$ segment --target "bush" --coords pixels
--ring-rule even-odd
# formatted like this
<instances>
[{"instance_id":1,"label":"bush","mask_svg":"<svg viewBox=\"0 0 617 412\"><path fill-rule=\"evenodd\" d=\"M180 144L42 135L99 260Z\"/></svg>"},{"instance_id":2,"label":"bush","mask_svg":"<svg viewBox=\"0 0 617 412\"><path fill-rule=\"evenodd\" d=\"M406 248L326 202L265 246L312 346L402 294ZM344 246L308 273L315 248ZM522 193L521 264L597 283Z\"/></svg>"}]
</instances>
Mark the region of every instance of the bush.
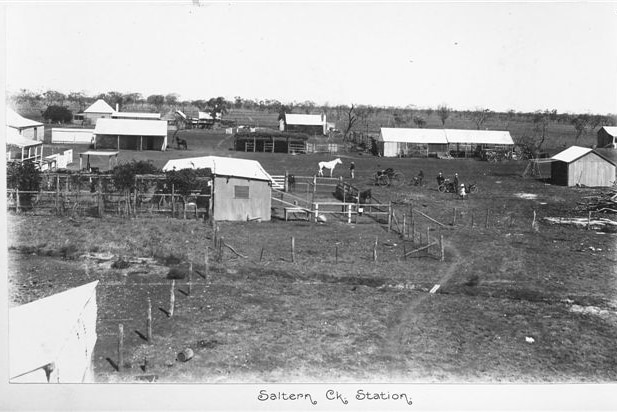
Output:
<instances>
[{"instance_id":1,"label":"bush","mask_svg":"<svg viewBox=\"0 0 617 412\"><path fill-rule=\"evenodd\" d=\"M54 105L50 105L42 114L43 118L46 120L57 123L65 123L69 122L73 119L73 115L71 111L67 107Z\"/></svg>"},{"instance_id":2,"label":"bush","mask_svg":"<svg viewBox=\"0 0 617 412\"><path fill-rule=\"evenodd\" d=\"M118 190L131 192L135 190L136 188L141 191L147 191L148 187L148 182L139 183L139 187L136 187L135 182L135 176L143 174L157 174L161 173L161 170L157 168L149 162L145 161L136 161L132 161L127 163L123 163L115 167L112 171L112 179L114 187Z\"/></svg>"}]
</instances>

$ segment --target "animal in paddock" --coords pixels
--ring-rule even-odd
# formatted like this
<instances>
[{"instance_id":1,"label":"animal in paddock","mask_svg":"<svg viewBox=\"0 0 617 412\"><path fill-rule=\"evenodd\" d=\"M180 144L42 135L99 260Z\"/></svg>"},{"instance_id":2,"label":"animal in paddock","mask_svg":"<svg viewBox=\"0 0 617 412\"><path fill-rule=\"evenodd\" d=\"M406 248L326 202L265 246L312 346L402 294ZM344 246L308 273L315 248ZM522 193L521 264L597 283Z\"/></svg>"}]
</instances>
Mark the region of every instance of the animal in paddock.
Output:
<instances>
[{"instance_id":1,"label":"animal in paddock","mask_svg":"<svg viewBox=\"0 0 617 412\"><path fill-rule=\"evenodd\" d=\"M187 150L188 148L187 141L184 139L182 139L177 136L176 137L176 141L178 150L179 149L183 148L181 149Z\"/></svg>"},{"instance_id":2,"label":"animal in paddock","mask_svg":"<svg viewBox=\"0 0 617 412\"><path fill-rule=\"evenodd\" d=\"M341 158L337 158L333 160L328 162L320 162L318 163L319 169L318 174L319 176L323 176L323 169L325 168L330 170L330 177L332 177L333 171L337 164L342 164Z\"/></svg>"}]
</instances>

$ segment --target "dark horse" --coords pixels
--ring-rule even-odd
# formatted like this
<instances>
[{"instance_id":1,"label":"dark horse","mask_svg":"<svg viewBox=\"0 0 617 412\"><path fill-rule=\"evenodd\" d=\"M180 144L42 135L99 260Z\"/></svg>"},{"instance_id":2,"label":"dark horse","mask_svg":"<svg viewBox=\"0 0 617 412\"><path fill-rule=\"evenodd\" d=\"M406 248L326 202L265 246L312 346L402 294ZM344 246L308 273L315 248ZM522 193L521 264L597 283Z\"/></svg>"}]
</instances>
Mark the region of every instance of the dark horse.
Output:
<instances>
[{"instance_id":1,"label":"dark horse","mask_svg":"<svg viewBox=\"0 0 617 412\"><path fill-rule=\"evenodd\" d=\"M177 136L176 135L176 139L177 147L178 149L182 149L186 150L189 148L185 139L182 139Z\"/></svg>"}]
</instances>

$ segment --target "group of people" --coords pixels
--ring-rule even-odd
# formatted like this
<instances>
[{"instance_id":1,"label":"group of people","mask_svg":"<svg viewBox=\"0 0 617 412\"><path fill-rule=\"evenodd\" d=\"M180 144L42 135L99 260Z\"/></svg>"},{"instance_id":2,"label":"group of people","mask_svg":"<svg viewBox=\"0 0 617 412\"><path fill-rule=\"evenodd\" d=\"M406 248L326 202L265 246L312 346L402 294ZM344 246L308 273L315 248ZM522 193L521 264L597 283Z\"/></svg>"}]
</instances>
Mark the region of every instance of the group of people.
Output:
<instances>
[{"instance_id":1,"label":"group of people","mask_svg":"<svg viewBox=\"0 0 617 412\"><path fill-rule=\"evenodd\" d=\"M466 185L462 183L461 182L459 186L459 180L458 173L454 173L453 180L452 178L453 185L455 192L459 195L461 199L466 199L467 193L465 186ZM438 187L442 185L446 180L446 179L441 171L439 171L437 178Z\"/></svg>"}]
</instances>

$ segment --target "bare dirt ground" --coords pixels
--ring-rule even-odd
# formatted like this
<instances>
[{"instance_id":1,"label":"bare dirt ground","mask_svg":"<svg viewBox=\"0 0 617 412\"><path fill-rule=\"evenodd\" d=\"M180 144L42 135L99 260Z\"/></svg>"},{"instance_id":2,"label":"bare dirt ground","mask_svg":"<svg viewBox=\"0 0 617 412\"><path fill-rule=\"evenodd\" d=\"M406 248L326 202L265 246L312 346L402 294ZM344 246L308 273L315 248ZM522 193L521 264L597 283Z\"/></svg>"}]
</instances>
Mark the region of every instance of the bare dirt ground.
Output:
<instances>
[{"instance_id":1,"label":"bare dirt ground","mask_svg":"<svg viewBox=\"0 0 617 412\"><path fill-rule=\"evenodd\" d=\"M369 219L350 225L335 217L320 225L299 220L283 222L277 212L272 222L220 222L220 234L243 258L227 250L221 260L216 262L212 226L203 221L144 216L137 219L66 217L26 214L9 216L9 294L11 305L17 305L98 279L99 314L94 362L98 382L131 382L154 379L159 382L556 382L614 382L617 377L617 355L613 349L617 334L616 235L610 229L548 224L543 217L580 217L575 203L597 189L555 187L538 180L519 177L526 164L514 162L490 164L473 160L387 159L349 153L335 176L346 175L350 159L357 163L355 185L371 189L382 201L392 201L400 218L411 206L444 224L443 228L416 214L415 239L404 238ZM330 155L236 154L258 160L271 173L314 174L316 162L331 159ZM189 146L196 149L153 154L122 152L122 156L151 156L158 166L168 158L209 154L232 155L221 143L223 136L190 132ZM481 191L465 202L437 191L432 181L439 170L450 176L457 170L463 181L478 182ZM369 178L376 169L388 167L403 171L409 179L422 169L428 181L426 186L375 187ZM425 244L426 232L434 240L443 235L445 242L445 262L435 258L435 250L405 259L403 253ZM187 272L189 262L193 262L194 275L190 295L186 279L176 280L174 317L168 317L171 269ZM125 365L117 372L117 330L120 322L125 330ZM144 340L147 297L153 302L153 342ZM177 361L177 354L186 347L193 348L195 356L188 362ZM204 259L206 246L209 252L209 274L205 276ZM295 262L291 262L290 237L295 239ZM377 262L372 262L373 243L378 238ZM427 293L438 283L438 293Z\"/></svg>"}]
</instances>

